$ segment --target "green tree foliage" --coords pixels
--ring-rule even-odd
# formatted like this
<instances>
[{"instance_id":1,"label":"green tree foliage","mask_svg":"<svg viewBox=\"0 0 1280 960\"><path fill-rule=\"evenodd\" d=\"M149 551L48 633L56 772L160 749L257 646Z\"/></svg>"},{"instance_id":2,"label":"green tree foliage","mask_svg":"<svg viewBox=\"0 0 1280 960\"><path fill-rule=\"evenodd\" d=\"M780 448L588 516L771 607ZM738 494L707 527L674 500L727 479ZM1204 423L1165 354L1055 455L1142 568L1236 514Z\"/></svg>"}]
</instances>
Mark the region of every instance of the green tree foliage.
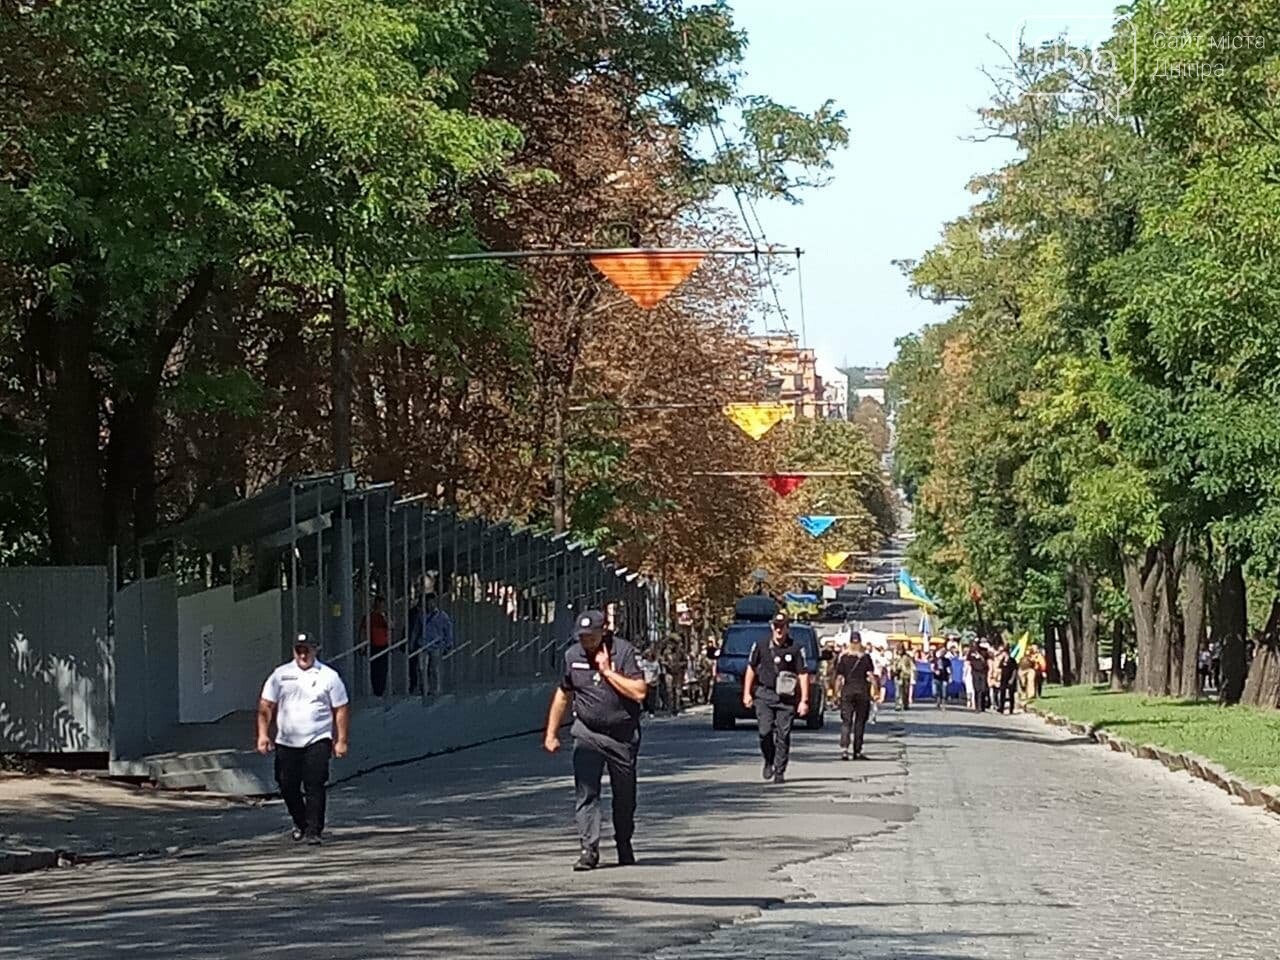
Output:
<instances>
[{"instance_id":1,"label":"green tree foliage","mask_svg":"<svg viewBox=\"0 0 1280 960\"><path fill-rule=\"evenodd\" d=\"M900 408L896 470L915 503L919 535L913 560L954 594L965 579L978 582L1004 617L1037 627L1059 622L1091 656L1098 626L1137 637L1138 687L1148 693L1195 693L1195 656L1211 624L1230 668L1225 697L1280 702L1280 670L1271 615L1261 637L1263 650L1244 691L1244 567L1257 609L1274 609L1280 567L1276 554L1277 348L1275 166L1280 159L1280 111L1267 91L1279 61L1265 11L1256 6L1226 10L1190 0L1140 2L1121 12L1101 56L1063 46L1021 52L1009 82L983 116L1021 148L1017 160L974 183L980 198L970 214L947 227L942 241L912 268L912 280L924 295L959 304L953 319L901 344L892 393ZM1114 602L1121 585L1128 597L1128 626ZM1082 624L1081 593L1092 595Z\"/></svg>"}]
</instances>

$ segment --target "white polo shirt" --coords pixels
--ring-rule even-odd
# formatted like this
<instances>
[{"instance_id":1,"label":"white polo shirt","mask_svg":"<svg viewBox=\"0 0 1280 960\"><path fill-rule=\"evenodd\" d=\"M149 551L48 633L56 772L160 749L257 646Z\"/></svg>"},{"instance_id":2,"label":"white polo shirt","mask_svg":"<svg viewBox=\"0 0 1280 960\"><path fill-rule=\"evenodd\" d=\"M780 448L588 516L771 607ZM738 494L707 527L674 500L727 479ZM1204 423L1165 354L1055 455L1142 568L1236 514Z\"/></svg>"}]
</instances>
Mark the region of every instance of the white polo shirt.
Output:
<instances>
[{"instance_id":1,"label":"white polo shirt","mask_svg":"<svg viewBox=\"0 0 1280 960\"><path fill-rule=\"evenodd\" d=\"M290 747L305 747L316 741L333 737L333 709L348 704L348 695L342 679L336 671L317 661L305 671L293 659L274 670L265 683L261 695L262 699L277 704L276 727L276 744Z\"/></svg>"}]
</instances>

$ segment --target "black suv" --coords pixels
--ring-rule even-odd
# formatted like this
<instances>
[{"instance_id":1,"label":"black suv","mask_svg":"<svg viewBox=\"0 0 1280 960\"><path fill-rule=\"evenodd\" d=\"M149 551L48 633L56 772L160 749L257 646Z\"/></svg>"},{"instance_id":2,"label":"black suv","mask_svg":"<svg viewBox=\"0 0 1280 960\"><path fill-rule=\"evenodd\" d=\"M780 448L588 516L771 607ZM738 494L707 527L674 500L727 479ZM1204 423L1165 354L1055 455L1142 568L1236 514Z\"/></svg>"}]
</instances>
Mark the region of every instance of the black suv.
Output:
<instances>
[{"instance_id":1,"label":"black suv","mask_svg":"<svg viewBox=\"0 0 1280 960\"><path fill-rule=\"evenodd\" d=\"M715 655L715 680L712 693L712 723L714 730L732 729L739 719L755 719L754 710L746 708L742 703L743 681L751 649L760 640L768 641L771 637L770 622L779 607L769 596L756 595L742 598L735 606L735 620L724 631L720 648ZM791 640L803 649L810 677L809 712L805 722L809 729L820 729L824 724L825 688L819 675L820 659L830 659L829 651L820 651L815 630L809 624L792 621L788 630Z\"/></svg>"}]
</instances>

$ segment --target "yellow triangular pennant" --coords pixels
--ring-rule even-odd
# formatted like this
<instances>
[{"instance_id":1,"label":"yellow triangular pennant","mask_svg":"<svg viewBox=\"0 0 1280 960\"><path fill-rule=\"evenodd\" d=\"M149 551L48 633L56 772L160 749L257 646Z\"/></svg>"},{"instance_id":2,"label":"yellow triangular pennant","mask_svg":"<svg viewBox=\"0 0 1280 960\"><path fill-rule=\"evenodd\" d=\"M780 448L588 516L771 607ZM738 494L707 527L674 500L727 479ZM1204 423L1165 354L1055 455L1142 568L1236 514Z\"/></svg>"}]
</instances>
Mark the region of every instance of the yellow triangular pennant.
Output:
<instances>
[{"instance_id":1,"label":"yellow triangular pennant","mask_svg":"<svg viewBox=\"0 0 1280 960\"><path fill-rule=\"evenodd\" d=\"M749 403L729 403L724 408L725 415L754 440L758 441L780 422L794 420L795 416L794 406L784 402L772 401Z\"/></svg>"},{"instance_id":2,"label":"yellow triangular pennant","mask_svg":"<svg viewBox=\"0 0 1280 960\"><path fill-rule=\"evenodd\" d=\"M834 571L840 569L852 554L849 552L834 552L824 554L824 562L828 569Z\"/></svg>"}]
</instances>

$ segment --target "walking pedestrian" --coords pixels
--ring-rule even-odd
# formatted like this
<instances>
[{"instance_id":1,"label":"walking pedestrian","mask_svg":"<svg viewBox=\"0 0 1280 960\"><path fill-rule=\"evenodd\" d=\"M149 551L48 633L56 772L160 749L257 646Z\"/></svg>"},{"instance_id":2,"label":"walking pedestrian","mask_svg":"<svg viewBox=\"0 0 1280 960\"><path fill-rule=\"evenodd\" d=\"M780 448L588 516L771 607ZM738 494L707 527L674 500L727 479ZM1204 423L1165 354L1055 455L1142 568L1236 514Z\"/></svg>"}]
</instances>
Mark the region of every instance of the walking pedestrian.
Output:
<instances>
[{"instance_id":1,"label":"walking pedestrian","mask_svg":"<svg viewBox=\"0 0 1280 960\"><path fill-rule=\"evenodd\" d=\"M438 598L434 592L428 592L421 599L414 609L410 631L410 693L417 692L420 681L426 694L439 694L443 692L443 657L455 644L454 626L451 617L438 607Z\"/></svg>"},{"instance_id":2,"label":"walking pedestrian","mask_svg":"<svg viewBox=\"0 0 1280 960\"><path fill-rule=\"evenodd\" d=\"M940 646L933 651L931 663L934 691L938 709L945 709L947 693L951 678L951 662L945 646Z\"/></svg>"},{"instance_id":3,"label":"walking pedestrian","mask_svg":"<svg viewBox=\"0 0 1280 960\"><path fill-rule=\"evenodd\" d=\"M966 704L968 709L974 709L975 705L975 689L971 663L966 657L963 661L963 680L966 696Z\"/></svg>"},{"instance_id":4,"label":"walking pedestrian","mask_svg":"<svg viewBox=\"0 0 1280 960\"><path fill-rule=\"evenodd\" d=\"M1014 714L1018 678L1019 664L1010 651L1006 653L1000 664L998 708L1000 713Z\"/></svg>"},{"instance_id":5,"label":"walking pedestrian","mask_svg":"<svg viewBox=\"0 0 1280 960\"><path fill-rule=\"evenodd\" d=\"M973 685L974 709L978 712L985 712L988 705L989 692L988 687L989 665L987 656L975 640L970 647L966 660L972 677Z\"/></svg>"},{"instance_id":6,"label":"walking pedestrian","mask_svg":"<svg viewBox=\"0 0 1280 960\"><path fill-rule=\"evenodd\" d=\"M900 646L898 655L895 659L893 669L894 677L898 699L897 710L908 710L911 702L912 687L915 679L916 669L916 661L911 655L905 643Z\"/></svg>"},{"instance_id":7,"label":"walking pedestrian","mask_svg":"<svg viewBox=\"0 0 1280 960\"><path fill-rule=\"evenodd\" d=\"M619 866L635 864L633 840L637 787L637 757L641 739L640 714L648 689L633 645L606 630L605 616L594 609L580 616L576 626L576 640L566 649L561 680L551 700L543 745L550 754L560 749L559 730L569 706L573 706L573 766L575 785L575 817L581 851L574 871L594 870L598 865L601 819L599 804L603 772L608 769L612 799L612 821Z\"/></svg>"},{"instance_id":8,"label":"walking pedestrian","mask_svg":"<svg viewBox=\"0 0 1280 960\"><path fill-rule=\"evenodd\" d=\"M275 777L293 825L292 840L320 845L325 824L326 787L331 757L344 757L348 751L349 714L348 695L340 675L317 659L318 643L306 633L297 635L293 648L294 658L274 670L263 685L257 716L257 751L264 756L275 749ZM273 722L275 729L274 741L270 735Z\"/></svg>"},{"instance_id":9,"label":"walking pedestrian","mask_svg":"<svg viewBox=\"0 0 1280 960\"><path fill-rule=\"evenodd\" d=\"M859 635L855 633L849 645L842 653L835 666L836 692L840 708L842 725L840 738L841 760L850 760L850 741L852 736L853 758L859 760L864 759L863 748L866 723L872 707L873 686L875 682L875 669L872 657L865 651Z\"/></svg>"},{"instance_id":10,"label":"walking pedestrian","mask_svg":"<svg viewBox=\"0 0 1280 960\"><path fill-rule=\"evenodd\" d=\"M358 637L368 637L369 645L369 662L371 687L375 696L383 697L387 684L389 657L390 627L386 612L385 598L380 595L374 598L372 609L362 621L358 630Z\"/></svg>"},{"instance_id":11,"label":"walking pedestrian","mask_svg":"<svg viewBox=\"0 0 1280 960\"><path fill-rule=\"evenodd\" d=\"M777 613L771 621L771 637L756 642L749 655L742 696L744 706L755 709L763 763L763 779L779 784L783 784L788 763L792 725L796 716L804 717L808 714L809 678L802 648L794 643L789 634L789 620L785 613Z\"/></svg>"},{"instance_id":12,"label":"walking pedestrian","mask_svg":"<svg viewBox=\"0 0 1280 960\"><path fill-rule=\"evenodd\" d=\"M1018 668L1020 688L1019 693L1024 713L1028 705L1035 697L1036 685L1035 648L1031 647L1024 654Z\"/></svg>"}]
</instances>

